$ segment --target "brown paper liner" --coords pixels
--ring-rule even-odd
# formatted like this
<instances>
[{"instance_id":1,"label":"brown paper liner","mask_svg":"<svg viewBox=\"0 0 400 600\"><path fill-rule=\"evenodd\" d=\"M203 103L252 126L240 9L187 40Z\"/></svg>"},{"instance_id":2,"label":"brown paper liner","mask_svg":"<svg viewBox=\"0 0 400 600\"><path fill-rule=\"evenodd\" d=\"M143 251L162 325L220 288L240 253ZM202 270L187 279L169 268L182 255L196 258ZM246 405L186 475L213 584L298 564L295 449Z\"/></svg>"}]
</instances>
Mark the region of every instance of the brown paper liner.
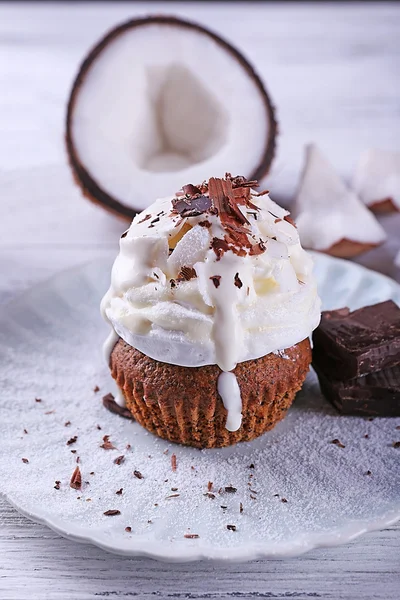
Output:
<instances>
[{"instance_id":1,"label":"brown paper liner","mask_svg":"<svg viewBox=\"0 0 400 600\"><path fill-rule=\"evenodd\" d=\"M242 399L242 424L237 432L229 432L225 427L227 412L217 391L217 381L221 370L215 365L200 367L183 367L155 361L130 346L120 339L112 351L110 361L111 372L125 398L127 407L138 422L150 432L170 441L200 448L213 448L231 445L241 441L250 441L271 429L284 417L306 377L311 360L311 351L308 338L286 350L283 357L275 354L238 364L234 371L240 387Z\"/></svg>"}]
</instances>

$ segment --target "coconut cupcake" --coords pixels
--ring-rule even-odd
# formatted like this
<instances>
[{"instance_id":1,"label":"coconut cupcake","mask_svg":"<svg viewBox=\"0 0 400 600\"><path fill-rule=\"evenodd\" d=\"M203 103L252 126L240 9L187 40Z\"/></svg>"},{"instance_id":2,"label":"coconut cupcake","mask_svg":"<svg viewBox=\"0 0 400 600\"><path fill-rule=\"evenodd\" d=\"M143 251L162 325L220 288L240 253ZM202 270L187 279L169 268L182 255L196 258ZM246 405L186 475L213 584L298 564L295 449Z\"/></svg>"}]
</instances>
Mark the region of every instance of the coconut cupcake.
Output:
<instances>
[{"instance_id":1,"label":"coconut cupcake","mask_svg":"<svg viewBox=\"0 0 400 600\"><path fill-rule=\"evenodd\" d=\"M306 376L311 360L309 336L320 320L320 304L312 271L312 260L301 247L297 231L287 212L271 200L266 192L257 193L253 189L258 183L227 174L224 179L212 178L198 186L186 185L173 196L159 200L135 217L129 229L120 238L120 252L112 268L111 285L101 304L102 314L113 328L104 348L107 360L123 401L136 420L148 430L168 440L202 448L226 446L244 440L251 440L273 427L285 414Z\"/></svg>"}]
</instances>

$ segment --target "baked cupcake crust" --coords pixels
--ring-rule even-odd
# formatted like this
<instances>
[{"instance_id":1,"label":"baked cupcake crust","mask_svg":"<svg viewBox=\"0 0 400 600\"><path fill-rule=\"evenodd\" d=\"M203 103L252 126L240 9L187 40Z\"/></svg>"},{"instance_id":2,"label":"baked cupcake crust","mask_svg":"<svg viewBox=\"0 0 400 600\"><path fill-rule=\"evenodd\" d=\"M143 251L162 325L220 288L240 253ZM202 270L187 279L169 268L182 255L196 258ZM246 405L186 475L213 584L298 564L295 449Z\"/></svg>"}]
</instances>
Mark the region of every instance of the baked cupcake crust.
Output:
<instances>
[{"instance_id":1,"label":"baked cupcake crust","mask_svg":"<svg viewBox=\"0 0 400 600\"><path fill-rule=\"evenodd\" d=\"M224 447L242 441L250 441L271 429L284 417L306 377L311 361L310 341L306 339L278 354L271 353L263 357L238 364L234 370L241 391L243 420L240 429L232 433L225 428L227 413L217 389L217 380L221 372L218 366L186 367L164 363L150 358L129 345L120 338L110 355L110 367L112 375L125 398L127 407L138 422L150 432L170 441L200 448Z\"/></svg>"}]
</instances>

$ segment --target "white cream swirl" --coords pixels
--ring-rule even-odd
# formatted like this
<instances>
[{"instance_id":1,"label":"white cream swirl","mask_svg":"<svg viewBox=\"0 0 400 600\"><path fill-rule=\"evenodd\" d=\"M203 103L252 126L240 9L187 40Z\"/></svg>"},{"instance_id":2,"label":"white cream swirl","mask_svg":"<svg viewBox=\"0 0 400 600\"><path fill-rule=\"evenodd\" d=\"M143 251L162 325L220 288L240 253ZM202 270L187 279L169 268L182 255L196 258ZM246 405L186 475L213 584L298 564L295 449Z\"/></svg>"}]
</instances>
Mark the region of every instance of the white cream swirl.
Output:
<instances>
[{"instance_id":1,"label":"white cream swirl","mask_svg":"<svg viewBox=\"0 0 400 600\"><path fill-rule=\"evenodd\" d=\"M209 213L183 218L172 210L172 198L159 199L145 211L135 217L130 227L120 239L120 252L113 265L110 288L101 302L102 313L117 334L129 344L155 360L189 367L216 364L224 371L232 371L237 363L258 358L272 352L289 347L308 337L320 320L320 303L312 270L312 260L301 246L296 228L284 218L290 214L271 200L268 195L250 191L250 205L237 206L247 220L248 238L258 252L227 249L219 255L212 246L212 240L224 238L226 231L219 215Z\"/></svg>"}]
</instances>

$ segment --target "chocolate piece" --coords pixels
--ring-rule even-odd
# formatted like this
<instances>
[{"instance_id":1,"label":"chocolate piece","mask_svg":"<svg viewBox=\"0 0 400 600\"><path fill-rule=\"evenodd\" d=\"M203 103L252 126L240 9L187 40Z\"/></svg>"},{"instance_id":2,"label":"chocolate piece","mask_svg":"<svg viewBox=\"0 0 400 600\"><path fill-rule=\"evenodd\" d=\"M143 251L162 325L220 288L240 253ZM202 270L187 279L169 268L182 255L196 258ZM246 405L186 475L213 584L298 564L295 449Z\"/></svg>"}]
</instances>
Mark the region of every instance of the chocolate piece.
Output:
<instances>
[{"instance_id":1,"label":"chocolate piece","mask_svg":"<svg viewBox=\"0 0 400 600\"><path fill-rule=\"evenodd\" d=\"M212 202L210 198L203 195L191 198L185 197L176 198L172 201L173 211L177 213L183 218L198 216L203 214L209 210L212 206Z\"/></svg>"},{"instance_id":2,"label":"chocolate piece","mask_svg":"<svg viewBox=\"0 0 400 600\"><path fill-rule=\"evenodd\" d=\"M135 420L133 416L128 409L117 404L112 394L109 393L103 397L103 405L107 410L124 418L131 420ZM98 426L99 430L101 428Z\"/></svg>"},{"instance_id":3,"label":"chocolate piece","mask_svg":"<svg viewBox=\"0 0 400 600\"><path fill-rule=\"evenodd\" d=\"M312 362L318 377L322 392L325 396L342 414L353 415L364 415L393 417L400 416L400 365L363 376L358 378L341 381L337 379L331 379L316 362Z\"/></svg>"},{"instance_id":4,"label":"chocolate piece","mask_svg":"<svg viewBox=\"0 0 400 600\"><path fill-rule=\"evenodd\" d=\"M320 326L313 332L313 340L314 344L313 355L314 361L323 368L326 374L336 379L351 379L400 364L400 308L392 301L387 301L350 312L348 308L332 311L323 311Z\"/></svg>"}]
</instances>

